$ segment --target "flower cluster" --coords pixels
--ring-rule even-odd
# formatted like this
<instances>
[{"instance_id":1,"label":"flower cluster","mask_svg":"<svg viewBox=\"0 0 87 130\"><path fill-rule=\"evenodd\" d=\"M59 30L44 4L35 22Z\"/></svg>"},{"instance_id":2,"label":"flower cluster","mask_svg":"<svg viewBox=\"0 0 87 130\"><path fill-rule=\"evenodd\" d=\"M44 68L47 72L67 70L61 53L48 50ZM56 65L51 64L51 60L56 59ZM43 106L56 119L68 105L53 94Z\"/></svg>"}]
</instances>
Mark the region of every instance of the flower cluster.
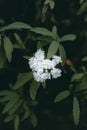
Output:
<instances>
[{"instance_id":1,"label":"flower cluster","mask_svg":"<svg viewBox=\"0 0 87 130\"><path fill-rule=\"evenodd\" d=\"M54 78L60 77L61 75L61 69L57 68L56 69L56 65L60 63L61 61L62 63L61 57L59 56L54 55L52 58L52 60L48 59L45 59L45 56L44 51L43 51L40 49L39 49L32 58L29 59L29 63L30 67L31 68L33 72L34 80L38 81L39 82L43 82L48 79L51 79L51 77Z\"/></svg>"}]
</instances>

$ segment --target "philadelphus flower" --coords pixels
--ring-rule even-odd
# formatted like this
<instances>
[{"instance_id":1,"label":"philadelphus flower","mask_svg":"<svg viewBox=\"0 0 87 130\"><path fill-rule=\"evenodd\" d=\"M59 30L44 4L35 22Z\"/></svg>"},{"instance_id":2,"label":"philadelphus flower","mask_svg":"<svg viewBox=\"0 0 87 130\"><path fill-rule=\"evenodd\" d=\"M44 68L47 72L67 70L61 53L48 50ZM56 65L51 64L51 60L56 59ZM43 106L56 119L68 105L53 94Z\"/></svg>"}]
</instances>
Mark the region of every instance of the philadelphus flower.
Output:
<instances>
[{"instance_id":1,"label":"philadelphus flower","mask_svg":"<svg viewBox=\"0 0 87 130\"><path fill-rule=\"evenodd\" d=\"M54 55L52 58L52 60L48 59L45 59L45 56L44 51L43 51L41 49L37 50L37 51L33 57L29 59L29 65L32 70L34 78L34 80L38 81L39 82L43 82L48 79L51 79L51 76L53 78L57 78L61 76L61 69L57 68L56 69L56 65L60 63L61 61L62 63L61 57L59 56Z\"/></svg>"}]
</instances>

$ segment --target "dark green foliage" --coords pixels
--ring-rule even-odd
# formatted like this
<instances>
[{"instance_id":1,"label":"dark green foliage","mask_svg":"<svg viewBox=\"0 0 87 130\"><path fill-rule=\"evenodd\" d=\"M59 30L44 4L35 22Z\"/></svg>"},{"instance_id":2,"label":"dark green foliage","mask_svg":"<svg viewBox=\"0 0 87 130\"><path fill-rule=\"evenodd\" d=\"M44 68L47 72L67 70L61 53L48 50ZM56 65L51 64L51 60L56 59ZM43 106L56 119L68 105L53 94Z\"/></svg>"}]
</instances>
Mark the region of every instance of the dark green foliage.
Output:
<instances>
[{"instance_id":1,"label":"dark green foliage","mask_svg":"<svg viewBox=\"0 0 87 130\"><path fill-rule=\"evenodd\" d=\"M79 122L80 112L79 102L76 96L75 98L74 96L73 101L73 118L76 126L77 125L78 125Z\"/></svg>"},{"instance_id":2,"label":"dark green foliage","mask_svg":"<svg viewBox=\"0 0 87 130\"><path fill-rule=\"evenodd\" d=\"M23 14L19 15L24 18L20 20L20 18L12 20L8 22L1 19L0 20L0 71L1 75L0 80L5 82L7 79L6 86L4 86L1 81L0 88L1 88L0 92L0 96L1 114L5 123L9 123L10 124L14 122L14 129L19 130L24 123L28 125L28 128L24 127L24 129L37 129L50 130L55 128L60 130L61 128L66 130L81 128L78 126L82 125L86 127L81 129L87 129L86 124L84 120L86 120L83 115L86 113L87 115L87 53L87 30L86 26L87 22L87 1L83 0L76 1L62 0L61 1L57 0L48 0L40 1L42 0L33 1L29 0L26 4L26 9L23 4ZM41 83L34 80L33 74L30 68L29 64L29 60L39 48L45 51L45 58L50 59L55 55L61 56L62 62L55 67L62 69L62 75L60 78L48 80ZM7 77L2 80L2 76L3 78L2 73L4 69L8 71ZM9 70L13 72L11 75L14 80L8 80ZM62 124L62 127L60 128L59 124ZM26 20L27 14L28 16L28 20ZM32 11L34 7L35 11ZM58 128L55 127L58 125ZM69 126L68 129L66 126ZM17 73L15 77L15 73ZM64 121L66 121L64 125Z\"/></svg>"}]
</instances>

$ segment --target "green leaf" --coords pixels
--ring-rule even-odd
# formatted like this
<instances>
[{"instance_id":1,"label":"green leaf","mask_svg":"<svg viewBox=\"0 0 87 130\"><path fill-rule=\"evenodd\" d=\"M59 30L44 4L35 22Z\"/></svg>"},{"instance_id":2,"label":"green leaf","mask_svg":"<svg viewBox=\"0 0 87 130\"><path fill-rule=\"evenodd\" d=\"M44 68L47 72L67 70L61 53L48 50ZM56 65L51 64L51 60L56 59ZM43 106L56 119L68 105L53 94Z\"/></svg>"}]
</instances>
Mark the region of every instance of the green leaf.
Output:
<instances>
[{"instance_id":1,"label":"green leaf","mask_svg":"<svg viewBox=\"0 0 87 130\"><path fill-rule=\"evenodd\" d=\"M84 1L85 0L80 0L80 3L81 5Z\"/></svg>"},{"instance_id":2,"label":"green leaf","mask_svg":"<svg viewBox=\"0 0 87 130\"><path fill-rule=\"evenodd\" d=\"M80 116L80 111L79 102L76 96L75 98L74 96L73 101L73 117L75 125L78 125Z\"/></svg>"},{"instance_id":3,"label":"green leaf","mask_svg":"<svg viewBox=\"0 0 87 130\"><path fill-rule=\"evenodd\" d=\"M87 90L87 81L85 82L83 82L76 86L75 88L75 92L79 92L82 91Z\"/></svg>"},{"instance_id":4,"label":"green leaf","mask_svg":"<svg viewBox=\"0 0 87 130\"><path fill-rule=\"evenodd\" d=\"M5 36L4 39L4 48L6 55L7 58L9 62L11 62L13 49L13 46L9 38Z\"/></svg>"},{"instance_id":5,"label":"green leaf","mask_svg":"<svg viewBox=\"0 0 87 130\"><path fill-rule=\"evenodd\" d=\"M40 36L36 39L44 42L44 45L48 45L46 44L48 43L51 43L54 39L52 37L48 36ZM45 43L46 41L47 43ZM43 44L43 43L42 42L42 44Z\"/></svg>"},{"instance_id":6,"label":"green leaf","mask_svg":"<svg viewBox=\"0 0 87 130\"><path fill-rule=\"evenodd\" d=\"M70 69L75 73L77 73L77 71L73 65L69 67L71 68Z\"/></svg>"},{"instance_id":7,"label":"green leaf","mask_svg":"<svg viewBox=\"0 0 87 130\"><path fill-rule=\"evenodd\" d=\"M37 118L35 114L33 112L31 115L31 119L30 119L33 126L36 127L37 125Z\"/></svg>"},{"instance_id":8,"label":"green leaf","mask_svg":"<svg viewBox=\"0 0 87 130\"><path fill-rule=\"evenodd\" d=\"M0 97L1 95L0 102L5 102L10 101L14 102L14 100L18 100L19 98L19 94L15 93L17 92L6 90L2 90L4 91L0 91ZM2 96L3 96L3 97L2 98Z\"/></svg>"},{"instance_id":9,"label":"green leaf","mask_svg":"<svg viewBox=\"0 0 87 130\"><path fill-rule=\"evenodd\" d=\"M76 73L78 74L74 74L71 79L71 82L78 80L80 80L84 75L84 73Z\"/></svg>"},{"instance_id":10,"label":"green leaf","mask_svg":"<svg viewBox=\"0 0 87 130\"><path fill-rule=\"evenodd\" d=\"M82 57L82 61L87 61L87 57L86 55L83 59Z\"/></svg>"},{"instance_id":11,"label":"green leaf","mask_svg":"<svg viewBox=\"0 0 87 130\"><path fill-rule=\"evenodd\" d=\"M0 98L0 102L5 102L11 100L9 99L12 99L7 96L6 96L2 98Z\"/></svg>"},{"instance_id":12,"label":"green leaf","mask_svg":"<svg viewBox=\"0 0 87 130\"><path fill-rule=\"evenodd\" d=\"M0 102L1 102L12 101L10 100L14 101L15 99L19 99L19 95L17 93L13 93L13 92L9 94L1 98L0 97Z\"/></svg>"},{"instance_id":13,"label":"green leaf","mask_svg":"<svg viewBox=\"0 0 87 130\"><path fill-rule=\"evenodd\" d=\"M4 120L4 122L8 122L12 121L15 117L15 115L9 115L11 116L7 116Z\"/></svg>"},{"instance_id":14,"label":"green leaf","mask_svg":"<svg viewBox=\"0 0 87 130\"><path fill-rule=\"evenodd\" d=\"M45 28L41 27L34 27L36 28L32 28L31 31L36 33L39 34L52 37L55 38L55 36L52 32Z\"/></svg>"},{"instance_id":15,"label":"green leaf","mask_svg":"<svg viewBox=\"0 0 87 130\"><path fill-rule=\"evenodd\" d=\"M13 92L15 91L3 90L1 91L0 92L0 96L5 96L11 94L15 93Z\"/></svg>"},{"instance_id":16,"label":"green leaf","mask_svg":"<svg viewBox=\"0 0 87 130\"><path fill-rule=\"evenodd\" d=\"M24 29L29 29L33 28L29 25L25 23L21 22L15 22L13 23L1 28L0 31L0 32L13 29L19 29L17 30Z\"/></svg>"},{"instance_id":17,"label":"green leaf","mask_svg":"<svg viewBox=\"0 0 87 130\"><path fill-rule=\"evenodd\" d=\"M18 100L15 105L11 107L9 111L9 115L12 115L13 114L19 109L23 102L23 100Z\"/></svg>"},{"instance_id":18,"label":"green leaf","mask_svg":"<svg viewBox=\"0 0 87 130\"><path fill-rule=\"evenodd\" d=\"M53 9L55 5L55 4L54 0L45 0L44 5L50 4L49 5L52 10Z\"/></svg>"},{"instance_id":19,"label":"green leaf","mask_svg":"<svg viewBox=\"0 0 87 130\"><path fill-rule=\"evenodd\" d=\"M52 31L56 36L57 34L57 27L55 26L53 26Z\"/></svg>"},{"instance_id":20,"label":"green leaf","mask_svg":"<svg viewBox=\"0 0 87 130\"><path fill-rule=\"evenodd\" d=\"M60 38L60 42L68 41L72 41L76 39L76 35L72 34L67 34L69 35L64 35L64 36Z\"/></svg>"},{"instance_id":21,"label":"green leaf","mask_svg":"<svg viewBox=\"0 0 87 130\"><path fill-rule=\"evenodd\" d=\"M84 2L80 7L78 11L77 10L77 15L81 15L87 8L87 2Z\"/></svg>"},{"instance_id":22,"label":"green leaf","mask_svg":"<svg viewBox=\"0 0 87 130\"><path fill-rule=\"evenodd\" d=\"M55 3L53 0L51 0L49 4L51 9L54 9Z\"/></svg>"},{"instance_id":23,"label":"green leaf","mask_svg":"<svg viewBox=\"0 0 87 130\"><path fill-rule=\"evenodd\" d=\"M48 49L47 58L51 58L54 54L55 55L58 50L59 46L59 43L57 41L53 41L50 45Z\"/></svg>"},{"instance_id":24,"label":"green leaf","mask_svg":"<svg viewBox=\"0 0 87 130\"><path fill-rule=\"evenodd\" d=\"M51 0L45 0L44 4L49 4Z\"/></svg>"},{"instance_id":25,"label":"green leaf","mask_svg":"<svg viewBox=\"0 0 87 130\"><path fill-rule=\"evenodd\" d=\"M16 115L14 122L14 126L15 130L19 130L19 126L20 120L19 115Z\"/></svg>"},{"instance_id":26,"label":"green leaf","mask_svg":"<svg viewBox=\"0 0 87 130\"><path fill-rule=\"evenodd\" d=\"M22 121L26 120L29 116L30 116L31 112L26 102L24 102L23 106L25 111L23 117L22 116Z\"/></svg>"},{"instance_id":27,"label":"green leaf","mask_svg":"<svg viewBox=\"0 0 87 130\"><path fill-rule=\"evenodd\" d=\"M40 49L42 49L43 51L43 48L40 40L37 44L37 50Z\"/></svg>"},{"instance_id":28,"label":"green leaf","mask_svg":"<svg viewBox=\"0 0 87 130\"><path fill-rule=\"evenodd\" d=\"M64 65L66 61L66 53L64 48L60 43L59 48L59 53L62 59L62 65Z\"/></svg>"},{"instance_id":29,"label":"green leaf","mask_svg":"<svg viewBox=\"0 0 87 130\"><path fill-rule=\"evenodd\" d=\"M28 72L30 73L25 73L19 74L18 79L14 86L12 87L15 89L19 89L21 87L30 80L31 80L33 76L32 73L33 72Z\"/></svg>"},{"instance_id":30,"label":"green leaf","mask_svg":"<svg viewBox=\"0 0 87 130\"><path fill-rule=\"evenodd\" d=\"M17 43L18 47L23 48L24 48L24 44L20 37L17 33L14 33L15 38L18 44Z\"/></svg>"},{"instance_id":31,"label":"green leaf","mask_svg":"<svg viewBox=\"0 0 87 130\"><path fill-rule=\"evenodd\" d=\"M61 92L56 96L56 97L54 101L56 103L61 101L65 99L70 96L70 91L66 90L65 90Z\"/></svg>"},{"instance_id":32,"label":"green leaf","mask_svg":"<svg viewBox=\"0 0 87 130\"><path fill-rule=\"evenodd\" d=\"M32 81L32 82L30 86L30 91L29 89L30 96L32 100L35 100L37 92L40 86L40 83L35 81Z\"/></svg>"},{"instance_id":33,"label":"green leaf","mask_svg":"<svg viewBox=\"0 0 87 130\"><path fill-rule=\"evenodd\" d=\"M13 106L15 106L17 101L18 101L18 99L14 99L16 100L10 101L5 105L5 106L2 112L4 114L9 111L9 109Z\"/></svg>"},{"instance_id":34,"label":"green leaf","mask_svg":"<svg viewBox=\"0 0 87 130\"><path fill-rule=\"evenodd\" d=\"M82 68L84 74L87 74L86 71L86 67L84 65L80 68Z\"/></svg>"},{"instance_id":35,"label":"green leaf","mask_svg":"<svg viewBox=\"0 0 87 130\"><path fill-rule=\"evenodd\" d=\"M1 44L0 49L0 68L3 68L6 60L6 58L3 47L2 46Z\"/></svg>"}]
</instances>

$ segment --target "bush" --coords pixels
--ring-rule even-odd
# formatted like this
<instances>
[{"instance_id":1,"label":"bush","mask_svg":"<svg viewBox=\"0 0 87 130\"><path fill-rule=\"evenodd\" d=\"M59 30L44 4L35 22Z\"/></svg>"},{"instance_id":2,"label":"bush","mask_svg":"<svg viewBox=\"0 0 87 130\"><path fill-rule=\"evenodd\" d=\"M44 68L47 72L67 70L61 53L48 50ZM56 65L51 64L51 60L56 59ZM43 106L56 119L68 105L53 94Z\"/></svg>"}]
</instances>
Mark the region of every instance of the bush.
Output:
<instances>
[{"instance_id":1,"label":"bush","mask_svg":"<svg viewBox=\"0 0 87 130\"><path fill-rule=\"evenodd\" d=\"M48 0L42 1L38 0L35 2L29 1L25 4L27 7L32 5L31 14L27 15L28 10L26 9L25 18L20 18L18 13L19 20L12 14L15 20L7 22L3 17L0 21L1 24L0 33L0 83L1 87L0 92L0 100L1 106L0 110L2 119L1 120L1 125L2 129L10 129L21 130L26 128L26 130L31 129L53 129L55 126L55 129L77 129L86 128L86 119L85 115L87 114L86 106L87 92L87 31L86 27L87 17L87 13L86 9L87 7L87 3L85 0L75 1L74 0L70 1L66 0L61 2L56 0ZM4 128L4 123L2 123L3 119L5 123L8 123L6 128ZM34 16L33 7L36 12ZM30 25L28 20L30 17ZM12 127L14 123L14 128ZM17 2L14 3L17 5ZM23 12L20 13L24 13L24 9ZM22 5L23 7L23 0Z\"/></svg>"}]
</instances>

